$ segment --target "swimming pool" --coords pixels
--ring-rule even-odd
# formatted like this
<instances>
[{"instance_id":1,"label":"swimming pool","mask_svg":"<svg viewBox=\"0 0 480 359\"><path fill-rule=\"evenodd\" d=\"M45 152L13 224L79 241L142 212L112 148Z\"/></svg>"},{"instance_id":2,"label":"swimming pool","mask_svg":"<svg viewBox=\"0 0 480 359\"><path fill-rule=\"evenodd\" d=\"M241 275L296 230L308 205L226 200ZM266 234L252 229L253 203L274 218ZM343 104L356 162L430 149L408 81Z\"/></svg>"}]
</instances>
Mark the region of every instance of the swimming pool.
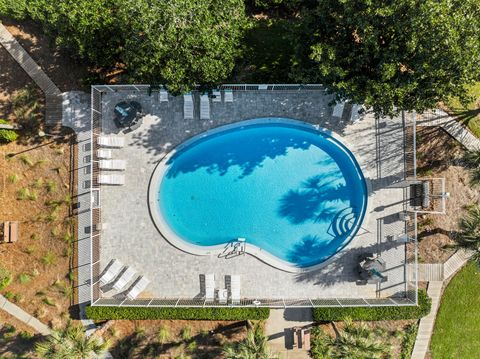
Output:
<instances>
[{"instance_id":1,"label":"swimming pool","mask_svg":"<svg viewBox=\"0 0 480 359\"><path fill-rule=\"evenodd\" d=\"M308 124L288 119L269 118L245 121L221 127L193 138L178 147L163 159L154 172L150 187L150 209L156 225L165 238L180 249L195 254L226 254L233 243L239 237L246 239L246 251L273 266L286 270L294 271L318 265L340 251L356 234L364 217L367 201L367 192L364 177L352 153L326 130L319 130Z\"/></svg>"}]
</instances>

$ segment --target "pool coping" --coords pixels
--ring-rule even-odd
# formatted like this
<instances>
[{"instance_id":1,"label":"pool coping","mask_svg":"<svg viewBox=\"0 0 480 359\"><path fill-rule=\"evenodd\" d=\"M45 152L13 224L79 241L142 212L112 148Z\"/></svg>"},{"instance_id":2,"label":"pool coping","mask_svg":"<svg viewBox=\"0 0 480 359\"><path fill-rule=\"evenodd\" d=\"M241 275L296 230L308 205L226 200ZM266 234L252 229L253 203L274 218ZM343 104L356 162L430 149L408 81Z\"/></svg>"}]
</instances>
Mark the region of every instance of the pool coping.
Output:
<instances>
[{"instance_id":1,"label":"pool coping","mask_svg":"<svg viewBox=\"0 0 480 359\"><path fill-rule=\"evenodd\" d=\"M235 240L218 245L208 246L199 246L189 243L175 233L164 219L157 207L158 199L158 190L165 173L170 168L166 164L175 154L191 144L205 137L234 128L242 127L256 124L269 123L280 123L298 126L325 133L340 143L340 147L343 151L347 150L346 153L356 165L359 170L365 186L366 195L365 202L362 213L362 217L352 231L353 235L347 237L336 252L322 262L311 266L301 267L296 266L289 262L283 260L255 245L249 243L247 238L244 253L254 256L261 261L268 265L286 272L295 273L304 273L320 269L326 266L335 260L344 253L344 249L349 245L360 229L364 221L369 208L370 202L368 199L370 191L370 186L363 173L361 166L352 152L345 145L346 141L335 132L325 128L302 121L286 118L260 118L250 119L216 127L196 135L188 139L177 146L163 156L153 170L148 187L148 202L150 215L155 226L163 238L173 246L180 250L193 255L201 256L214 255L218 256L225 252L226 248L234 242Z\"/></svg>"}]
</instances>

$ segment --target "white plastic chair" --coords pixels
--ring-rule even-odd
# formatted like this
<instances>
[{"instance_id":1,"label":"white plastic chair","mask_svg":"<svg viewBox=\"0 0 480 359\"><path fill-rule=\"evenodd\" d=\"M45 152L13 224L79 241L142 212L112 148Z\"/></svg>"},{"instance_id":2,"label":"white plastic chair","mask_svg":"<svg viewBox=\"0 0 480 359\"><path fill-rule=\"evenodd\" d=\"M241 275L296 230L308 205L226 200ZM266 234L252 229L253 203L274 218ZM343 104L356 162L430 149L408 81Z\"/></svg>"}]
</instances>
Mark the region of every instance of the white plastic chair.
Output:
<instances>
[{"instance_id":1,"label":"white plastic chair","mask_svg":"<svg viewBox=\"0 0 480 359\"><path fill-rule=\"evenodd\" d=\"M208 301L213 301L215 297L215 278L214 274L206 274L205 277L205 299Z\"/></svg>"},{"instance_id":2,"label":"white plastic chair","mask_svg":"<svg viewBox=\"0 0 480 359\"><path fill-rule=\"evenodd\" d=\"M144 291L149 284L151 282L146 278L142 276L141 276L134 285L127 293L127 297L131 300L135 299L140 293Z\"/></svg>"},{"instance_id":3,"label":"white plastic chair","mask_svg":"<svg viewBox=\"0 0 480 359\"><path fill-rule=\"evenodd\" d=\"M125 176L120 174L99 174L98 177L98 182L99 184L108 185L124 185L125 183Z\"/></svg>"},{"instance_id":4,"label":"white plastic chair","mask_svg":"<svg viewBox=\"0 0 480 359\"><path fill-rule=\"evenodd\" d=\"M125 170L126 168L126 162L125 160L117 159L105 159L103 160L99 160L99 168L103 170Z\"/></svg>"},{"instance_id":5,"label":"white plastic chair","mask_svg":"<svg viewBox=\"0 0 480 359\"><path fill-rule=\"evenodd\" d=\"M184 94L184 119L193 119L194 117L194 110L193 97L191 93L186 93L188 94Z\"/></svg>"},{"instance_id":6,"label":"white plastic chair","mask_svg":"<svg viewBox=\"0 0 480 359\"><path fill-rule=\"evenodd\" d=\"M232 304L239 304L240 302L240 286L241 288L240 280L240 276L238 275L231 275L230 280L230 292Z\"/></svg>"},{"instance_id":7,"label":"white plastic chair","mask_svg":"<svg viewBox=\"0 0 480 359\"><path fill-rule=\"evenodd\" d=\"M213 97L212 95L212 102L221 102L222 99L220 90L214 90L212 93Z\"/></svg>"},{"instance_id":8,"label":"white plastic chair","mask_svg":"<svg viewBox=\"0 0 480 359\"><path fill-rule=\"evenodd\" d=\"M97 144L101 146L108 147L122 148L125 144L125 140L123 137L113 136L99 136L97 139Z\"/></svg>"},{"instance_id":9,"label":"white plastic chair","mask_svg":"<svg viewBox=\"0 0 480 359\"><path fill-rule=\"evenodd\" d=\"M168 102L168 93L165 89L161 89L159 92L159 98L160 102Z\"/></svg>"},{"instance_id":10,"label":"white plastic chair","mask_svg":"<svg viewBox=\"0 0 480 359\"><path fill-rule=\"evenodd\" d=\"M209 100L208 95L204 94L200 96L200 119L205 120L209 120L210 118L210 104Z\"/></svg>"},{"instance_id":11,"label":"white plastic chair","mask_svg":"<svg viewBox=\"0 0 480 359\"><path fill-rule=\"evenodd\" d=\"M97 156L98 158L109 159L112 157L112 151L108 149L98 149L97 152Z\"/></svg>"},{"instance_id":12,"label":"white plastic chair","mask_svg":"<svg viewBox=\"0 0 480 359\"><path fill-rule=\"evenodd\" d=\"M233 91L229 89L228 89L224 91L224 101L227 102L233 102Z\"/></svg>"},{"instance_id":13,"label":"white plastic chair","mask_svg":"<svg viewBox=\"0 0 480 359\"><path fill-rule=\"evenodd\" d=\"M127 284L134 276L136 272L135 271L135 270L130 267L127 267L127 268L120 276L115 283L114 282L113 288L118 291L122 290Z\"/></svg>"},{"instance_id":14,"label":"white plastic chair","mask_svg":"<svg viewBox=\"0 0 480 359\"><path fill-rule=\"evenodd\" d=\"M104 285L108 283L114 279L120 272L123 267L123 265L119 260L115 259L114 259L108 267L104 274L100 277L100 281L99 279L101 285Z\"/></svg>"}]
</instances>

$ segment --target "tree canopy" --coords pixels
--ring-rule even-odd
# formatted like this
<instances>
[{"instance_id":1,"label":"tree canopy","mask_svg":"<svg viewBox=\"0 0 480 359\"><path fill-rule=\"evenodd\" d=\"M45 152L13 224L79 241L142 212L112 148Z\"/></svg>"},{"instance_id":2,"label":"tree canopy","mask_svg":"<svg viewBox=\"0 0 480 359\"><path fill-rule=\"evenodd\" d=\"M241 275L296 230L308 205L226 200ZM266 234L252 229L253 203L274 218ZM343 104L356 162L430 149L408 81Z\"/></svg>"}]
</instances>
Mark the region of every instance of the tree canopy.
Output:
<instances>
[{"instance_id":1,"label":"tree canopy","mask_svg":"<svg viewBox=\"0 0 480 359\"><path fill-rule=\"evenodd\" d=\"M450 96L466 96L465 85L479 79L480 69L480 3L476 0L427 0L423 1L409 0L386 1L356 0L321 0L315 6L303 11L304 19L302 41L298 41L300 53L309 55L311 63L300 70L302 81L316 81L326 84L341 99L350 99L357 103L363 103L374 110L376 114L392 114L397 109L422 111L436 106L437 102L446 100Z\"/></svg>"},{"instance_id":2,"label":"tree canopy","mask_svg":"<svg viewBox=\"0 0 480 359\"><path fill-rule=\"evenodd\" d=\"M126 36L125 49L122 57L134 80L166 84L171 91L178 93L191 89L195 83L205 84L214 83L228 77L234 66L236 58L239 54L239 45L245 23L244 5L243 0L162 0L151 1L147 0L122 0L121 10L122 22L127 30Z\"/></svg>"}]
</instances>

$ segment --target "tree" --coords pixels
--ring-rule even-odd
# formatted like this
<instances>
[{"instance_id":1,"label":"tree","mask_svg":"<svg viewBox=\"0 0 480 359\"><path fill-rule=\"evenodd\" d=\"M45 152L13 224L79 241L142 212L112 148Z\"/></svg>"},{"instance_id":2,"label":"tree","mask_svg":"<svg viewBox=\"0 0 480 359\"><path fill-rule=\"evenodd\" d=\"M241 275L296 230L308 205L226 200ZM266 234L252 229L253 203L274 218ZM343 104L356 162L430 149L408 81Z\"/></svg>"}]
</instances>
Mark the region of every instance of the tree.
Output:
<instances>
[{"instance_id":1,"label":"tree","mask_svg":"<svg viewBox=\"0 0 480 359\"><path fill-rule=\"evenodd\" d=\"M53 1L47 0L22 0L27 2L26 13L34 20L41 23L44 30L55 39L56 44L60 46L75 58L88 60L92 64L99 67L113 67L119 58L124 40L124 32L122 26L118 21L116 0L57 0Z\"/></svg>"},{"instance_id":2,"label":"tree","mask_svg":"<svg viewBox=\"0 0 480 359\"><path fill-rule=\"evenodd\" d=\"M475 150L473 151L469 151L465 153L464 159L467 165L470 169L470 181L472 185L479 185L480 183L480 150Z\"/></svg>"},{"instance_id":3,"label":"tree","mask_svg":"<svg viewBox=\"0 0 480 359\"><path fill-rule=\"evenodd\" d=\"M64 329L60 330L55 330L43 341L36 344L36 353L39 358L52 359L62 359L66 358L73 359L85 359L101 357L106 351L109 345L108 342L101 343L99 339L93 336L87 337L84 330L81 326L74 325L69 321Z\"/></svg>"},{"instance_id":4,"label":"tree","mask_svg":"<svg viewBox=\"0 0 480 359\"><path fill-rule=\"evenodd\" d=\"M480 265L480 206L477 204L469 207L466 214L460 219L459 226L460 231L457 238L457 246L463 248L474 251L472 258L476 263Z\"/></svg>"},{"instance_id":5,"label":"tree","mask_svg":"<svg viewBox=\"0 0 480 359\"><path fill-rule=\"evenodd\" d=\"M246 339L238 343L228 344L224 347L224 354L226 359L276 359L279 357L269 352L267 341L268 340L260 326L257 323L253 328L248 331Z\"/></svg>"},{"instance_id":6,"label":"tree","mask_svg":"<svg viewBox=\"0 0 480 359\"><path fill-rule=\"evenodd\" d=\"M317 81L325 84L337 95L337 99L350 99L356 103L362 103L374 110L377 115L390 115L399 110L416 110L420 112L435 107L437 103L455 95L466 101L467 93L464 86L479 79L480 73L480 3L476 0L409 0L387 1L355 0L323 0L302 12L304 21L297 45L301 68L296 69L296 79L305 82Z\"/></svg>"},{"instance_id":7,"label":"tree","mask_svg":"<svg viewBox=\"0 0 480 359\"><path fill-rule=\"evenodd\" d=\"M173 93L181 93L189 90L196 84L213 84L226 78L232 70L239 52L239 44L245 23L244 5L242 0L121 0L123 29L127 29L125 49L122 57L130 75L137 81L166 84Z\"/></svg>"}]
</instances>

